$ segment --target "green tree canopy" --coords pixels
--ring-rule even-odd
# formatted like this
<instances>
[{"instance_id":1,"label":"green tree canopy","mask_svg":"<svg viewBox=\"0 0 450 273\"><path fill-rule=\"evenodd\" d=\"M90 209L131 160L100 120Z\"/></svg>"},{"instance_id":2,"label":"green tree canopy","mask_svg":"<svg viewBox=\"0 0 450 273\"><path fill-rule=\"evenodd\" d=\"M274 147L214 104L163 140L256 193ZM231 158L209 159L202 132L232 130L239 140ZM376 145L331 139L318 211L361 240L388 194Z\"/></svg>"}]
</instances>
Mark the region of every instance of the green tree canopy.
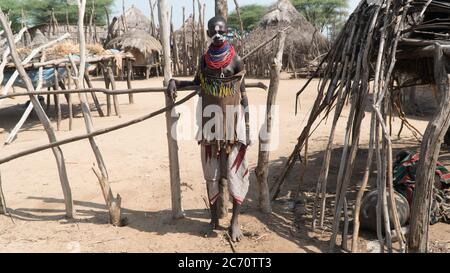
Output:
<instances>
[{"instance_id":1,"label":"green tree canopy","mask_svg":"<svg viewBox=\"0 0 450 273\"><path fill-rule=\"evenodd\" d=\"M332 38L340 29L347 18L348 0L291 0L292 3L301 14L318 29L323 33L329 34ZM241 7L241 16L244 26L244 31L250 31L257 27L263 16L268 11L268 7L266 6L256 4L254 5L246 5ZM239 29L239 22L236 11L229 15L228 21L231 28Z\"/></svg>"},{"instance_id":2,"label":"green tree canopy","mask_svg":"<svg viewBox=\"0 0 450 273\"><path fill-rule=\"evenodd\" d=\"M304 15L306 19L322 32L329 30L338 26L346 19L348 6L348 0L290 0L296 9Z\"/></svg>"},{"instance_id":3,"label":"green tree canopy","mask_svg":"<svg viewBox=\"0 0 450 273\"><path fill-rule=\"evenodd\" d=\"M245 32L246 31L250 31L257 27L263 16L267 13L268 7L261 5L255 4L250 5L241 6L240 10L241 18L243 22ZM239 22L236 11L234 11L229 15L228 20L228 26L239 30L240 28Z\"/></svg>"},{"instance_id":4,"label":"green tree canopy","mask_svg":"<svg viewBox=\"0 0 450 273\"><path fill-rule=\"evenodd\" d=\"M21 11L23 7L23 0L1 0L1 8L4 13L8 16L8 18L12 23L12 27L15 29L21 26ZM0 25L0 29L2 28Z\"/></svg>"},{"instance_id":5,"label":"green tree canopy","mask_svg":"<svg viewBox=\"0 0 450 273\"><path fill-rule=\"evenodd\" d=\"M1 0L2 4L1 6L4 13L9 14L9 18L12 22L13 29L17 30L21 27L22 21L22 10L26 19L26 23L30 26L49 22L51 13L53 8L57 21L62 25L66 23L66 13L68 14L69 22L70 24L74 24L78 21L77 6L75 5L68 5L66 0ZM92 6L93 2L95 6L95 21L97 25L106 25L106 18L105 7L110 13L114 0L87 0L86 7L86 11L85 24L87 24L91 15Z\"/></svg>"}]
</instances>

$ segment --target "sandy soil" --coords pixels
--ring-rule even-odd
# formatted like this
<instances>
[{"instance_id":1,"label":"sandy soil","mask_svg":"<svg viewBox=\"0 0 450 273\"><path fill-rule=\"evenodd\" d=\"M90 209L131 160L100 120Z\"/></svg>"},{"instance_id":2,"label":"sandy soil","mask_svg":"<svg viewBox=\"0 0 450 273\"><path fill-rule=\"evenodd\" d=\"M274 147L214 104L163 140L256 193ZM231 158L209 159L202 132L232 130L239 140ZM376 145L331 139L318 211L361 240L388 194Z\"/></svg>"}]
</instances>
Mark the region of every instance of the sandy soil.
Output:
<instances>
[{"instance_id":1,"label":"sandy soil","mask_svg":"<svg viewBox=\"0 0 450 273\"><path fill-rule=\"evenodd\" d=\"M222 233L206 238L209 216L204 200L206 189L202 176L199 149L194 140L179 141L180 170L183 186L183 204L186 214L185 220L171 220L169 176L165 120L162 115L129 128L98 137L97 141L105 158L109 172L113 191L122 195L123 215L128 218L128 226L118 228L108 225L108 216L97 180L91 169L95 160L87 141L70 144L62 147L66 161L77 212L77 220L65 220L62 193L53 156L49 150L7 163L1 166L3 185L8 206L14 218L14 224L9 217L0 216L0 252L231 252L230 246ZM316 131L309 142L309 165L301 191L307 198L306 214L294 216L292 212L294 195L299 186L300 163L296 165L288 179L280 200L274 203L273 215L264 215L258 212L257 205L254 169L257 161L258 145L253 145L249 152L249 161L252 168L250 193L244 206L241 224L248 237L243 241L235 245L238 252L323 252L328 250L329 227L317 233L310 232L310 194L314 189L332 121L326 121ZM298 115L294 116L294 100L296 91L302 86L305 80L282 80L278 100L280 108L280 146L271 153L270 177L273 181L293 148L315 98L315 83L301 96L301 107ZM140 94L135 96L135 104L129 106L127 96L120 96L122 117L99 118L97 113L93 111L95 127L101 128L140 116L163 107L164 101L161 94ZM45 132L34 117L29 120L13 144L1 148L1 157L47 142ZM4 139L20 117L25 99L7 100L0 108L0 139ZM430 239L434 251L449 252L450 226L439 223L431 228ZM359 180L367 151L369 124L367 117L362 126L362 148L358 156L359 162L354 175L354 188ZM63 120L62 130L57 133L59 140L85 132L83 120L79 111L72 132L68 132L68 119ZM394 140L395 148L417 149L418 145L410 132L404 129L401 140ZM266 96L262 90L252 89L248 91L251 104L264 105ZM338 145L333 155L329 180L335 182L341 149ZM133 81L133 87L161 86L162 78L145 81ZM427 124L427 117L412 117L412 123L423 132ZM344 112L337 134L337 142L342 143L347 116ZM441 160L449 165L450 155L446 150ZM364 243L376 238L372 235L363 233ZM393 121L394 132L398 131L400 124L398 120ZM194 102L190 101L186 106L194 112ZM126 83L118 82L118 88L126 88ZM334 193L334 188L330 181L329 191ZM105 97L100 95L101 102L105 104ZM102 82L96 81L95 86L102 86ZM222 225L229 224L226 218Z\"/></svg>"}]
</instances>

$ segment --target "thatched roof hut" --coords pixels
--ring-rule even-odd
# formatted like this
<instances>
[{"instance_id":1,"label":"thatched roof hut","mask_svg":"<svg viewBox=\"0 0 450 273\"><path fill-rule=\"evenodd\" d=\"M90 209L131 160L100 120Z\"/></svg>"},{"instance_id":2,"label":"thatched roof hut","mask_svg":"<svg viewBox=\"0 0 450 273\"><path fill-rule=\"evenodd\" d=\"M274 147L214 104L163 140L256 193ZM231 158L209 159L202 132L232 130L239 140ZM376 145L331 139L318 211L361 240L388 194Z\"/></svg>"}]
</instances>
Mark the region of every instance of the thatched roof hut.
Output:
<instances>
[{"instance_id":1,"label":"thatched roof hut","mask_svg":"<svg viewBox=\"0 0 450 273\"><path fill-rule=\"evenodd\" d=\"M39 30L41 29L36 29L34 33L34 34L31 45L33 47L37 47L44 44L48 42L48 38Z\"/></svg>"},{"instance_id":2,"label":"thatched roof hut","mask_svg":"<svg viewBox=\"0 0 450 273\"><path fill-rule=\"evenodd\" d=\"M182 42L183 35L183 31L185 27L186 35L186 43L189 49L192 45L192 39L193 33L194 33L192 28L193 22L193 18L192 14L191 14L182 25L179 29L175 31L175 36L176 34L178 44L181 45L182 45L183 41ZM197 24L196 22L196 28L197 26L198 22Z\"/></svg>"},{"instance_id":3,"label":"thatched roof hut","mask_svg":"<svg viewBox=\"0 0 450 273\"><path fill-rule=\"evenodd\" d=\"M155 38L145 31L140 30L136 30L131 32L128 32L110 41L107 46L109 48L115 48L120 49L133 54L136 59L135 64L138 65L147 65L153 61L152 57L156 54L160 54L162 51L162 46L160 42Z\"/></svg>"},{"instance_id":4,"label":"thatched roof hut","mask_svg":"<svg viewBox=\"0 0 450 273\"><path fill-rule=\"evenodd\" d=\"M133 5L127 10L126 10L125 14L119 17L116 23L113 28L113 31L119 33L119 35L126 32L140 30L144 31L149 32L151 24L150 19L139 9ZM124 26L125 26L126 24L126 30Z\"/></svg>"},{"instance_id":5,"label":"thatched roof hut","mask_svg":"<svg viewBox=\"0 0 450 273\"><path fill-rule=\"evenodd\" d=\"M290 56L293 58L297 68L304 66L306 61L311 61L327 50L329 42L301 13L299 13L289 0L280 0L269 8L269 12L265 14L261 21L260 26L245 37L245 48L247 52L264 42L269 37L273 37L279 30L288 26L292 26L288 33L285 45L286 48L283 60L286 66ZM272 55L268 46L265 52L260 53L264 55Z\"/></svg>"}]
</instances>

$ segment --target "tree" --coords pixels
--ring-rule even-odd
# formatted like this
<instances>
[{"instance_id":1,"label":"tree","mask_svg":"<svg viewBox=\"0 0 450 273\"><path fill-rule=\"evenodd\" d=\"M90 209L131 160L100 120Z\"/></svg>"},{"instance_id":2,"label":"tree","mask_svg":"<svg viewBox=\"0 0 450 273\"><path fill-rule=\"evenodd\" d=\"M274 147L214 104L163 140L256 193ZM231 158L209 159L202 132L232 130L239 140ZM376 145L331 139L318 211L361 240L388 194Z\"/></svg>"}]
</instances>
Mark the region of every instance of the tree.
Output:
<instances>
[{"instance_id":1,"label":"tree","mask_svg":"<svg viewBox=\"0 0 450 273\"><path fill-rule=\"evenodd\" d=\"M66 14L68 14L70 24L76 24L78 20L77 5L68 5L66 0L1 0L2 9L9 15L9 19L12 23L13 29L17 31L21 26L22 20L22 11L26 14L27 24L30 26L49 22L51 13L53 8L56 19L57 19L60 24L66 24ZM110 12L115 0L87 0L86 8L87 7L85 20L88 21L91 14L92 3L94 2L95 6L95 21L97 25L106 25L106 21L105 6Z\"/></svg>"},{"instance_id":2,"label":"tree","mask_svg":"<svg viewBox=\"0 0 450 273\"><path fill-rule=\"evenodd\" d=\"M323 33L327 33L333 38L343 25L343 23L346 19L348 6L348 0L291 0L296 9L305 16L306 19L314 25L317 29Z\"/></svg>"},{"instance_id":3,"label":"tree","mask_svg":"<svg viewBox=\"0 0 450 273\"><path fill-rule=\"evenodd\" d=\"M241 18L243 22L244 27L244 31L248 31L248 32L252 30L258 26L260 22L262 17L267 13L268 7L266 6L255 4L250 5L245 5L240 8ZM234 11L229 15L228 20L228 26L236 29L240 29L239 22L236 11Z\"/></svg>"},{"instance_id":4,"label":"tree","mask_svg":"<svg viewBox=\"0 0 450 273\"><path fill-rule=\"evenodd\" d=\"M2 9L7 16L9 21L11 21L13 30L16 30L20 28L21 24L22 12L23 4L24 0L1 0L1 5Z\"/></svg>"},{"instance_id":5,"label":"tree","mask_svg":"<svg viewBox=\"0 0 450 273\"><path fill-rule=\"evenodd\" d=\"M54 9L55 16L59 23L62 24L66 22L66 13L68 13L69 21L70 24L76 24L78 21L77 5L68 5L66 0L23 0L29 3L28 7L34 7L26 9L31 11L30 12L34 24L47 23L51 14L51 10ZM86 8L85 21L88 22L91 12L92 3L94 2L95 6L95 21L97 25L104 25L108 22L106 22L105 6L111 13L111 8L114 4L114 0L87 0L86 4Z\"/></svg>"}]
</instances>

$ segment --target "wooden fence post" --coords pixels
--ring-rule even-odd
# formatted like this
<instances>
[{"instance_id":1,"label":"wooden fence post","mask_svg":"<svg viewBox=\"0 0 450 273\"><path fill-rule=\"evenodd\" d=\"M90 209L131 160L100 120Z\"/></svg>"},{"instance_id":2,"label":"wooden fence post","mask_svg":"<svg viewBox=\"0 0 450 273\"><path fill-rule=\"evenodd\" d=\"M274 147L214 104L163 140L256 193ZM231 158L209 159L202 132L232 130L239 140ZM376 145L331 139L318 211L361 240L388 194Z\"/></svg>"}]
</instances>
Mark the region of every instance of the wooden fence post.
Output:
<instances>
[{"instance_id":1,"label":"wooden fence post","mask_svg":"<svg viewBox=\"0 0 450 273\"><path fill-rule=\"evenodd\" d=\"M5 215L7 214L7 210L6 203L3 191L2 184L1 171L0 173L0 214L4 214Z\"/></svg>"},{"instance_id":2,"label":"wooden fence post","mask_svg":"<svg viewBox=\"0 0 450 273\"><path fill-rule=\"evenodd\" d=\"M256 170L257 181L259 193L259 206L262 212L267 213L271 212L270 196L268 184L269 165L268 167L269 159L269 149L271 140L272 126L272 110L275 103L279 87L280 75L282 68L282 61L286 36L285 32L281 31L278 34L278 42L271 68L271 77L267 100L266 120L265 121L268 139L262 139L260 134L258 164Z\"/></svg>"},{"instance_id":3,"label":"wooden fence post","mask_svg":"<svg viewBox=\"0 0 450 273\"><path fill-rule=\"evenodd\" d=\"M172 129L179 118L173 116L171 111L166 111L166 117L167 135L170 166L170 176L172 200L172 215L174 219L184 218L184 213L182 209L181 196L181 186L179 169L178 146L177 141L172 134ZM164 84L165 88L168 84L168 83L172 76L171 69L170 42L170 28L167 15L166 2L165 0L159 0L158 5L160 29L160 35L163 48ZM174 102L169 96L165 95L166 106L172 105Z\"/></svg>"}]
</instances>

